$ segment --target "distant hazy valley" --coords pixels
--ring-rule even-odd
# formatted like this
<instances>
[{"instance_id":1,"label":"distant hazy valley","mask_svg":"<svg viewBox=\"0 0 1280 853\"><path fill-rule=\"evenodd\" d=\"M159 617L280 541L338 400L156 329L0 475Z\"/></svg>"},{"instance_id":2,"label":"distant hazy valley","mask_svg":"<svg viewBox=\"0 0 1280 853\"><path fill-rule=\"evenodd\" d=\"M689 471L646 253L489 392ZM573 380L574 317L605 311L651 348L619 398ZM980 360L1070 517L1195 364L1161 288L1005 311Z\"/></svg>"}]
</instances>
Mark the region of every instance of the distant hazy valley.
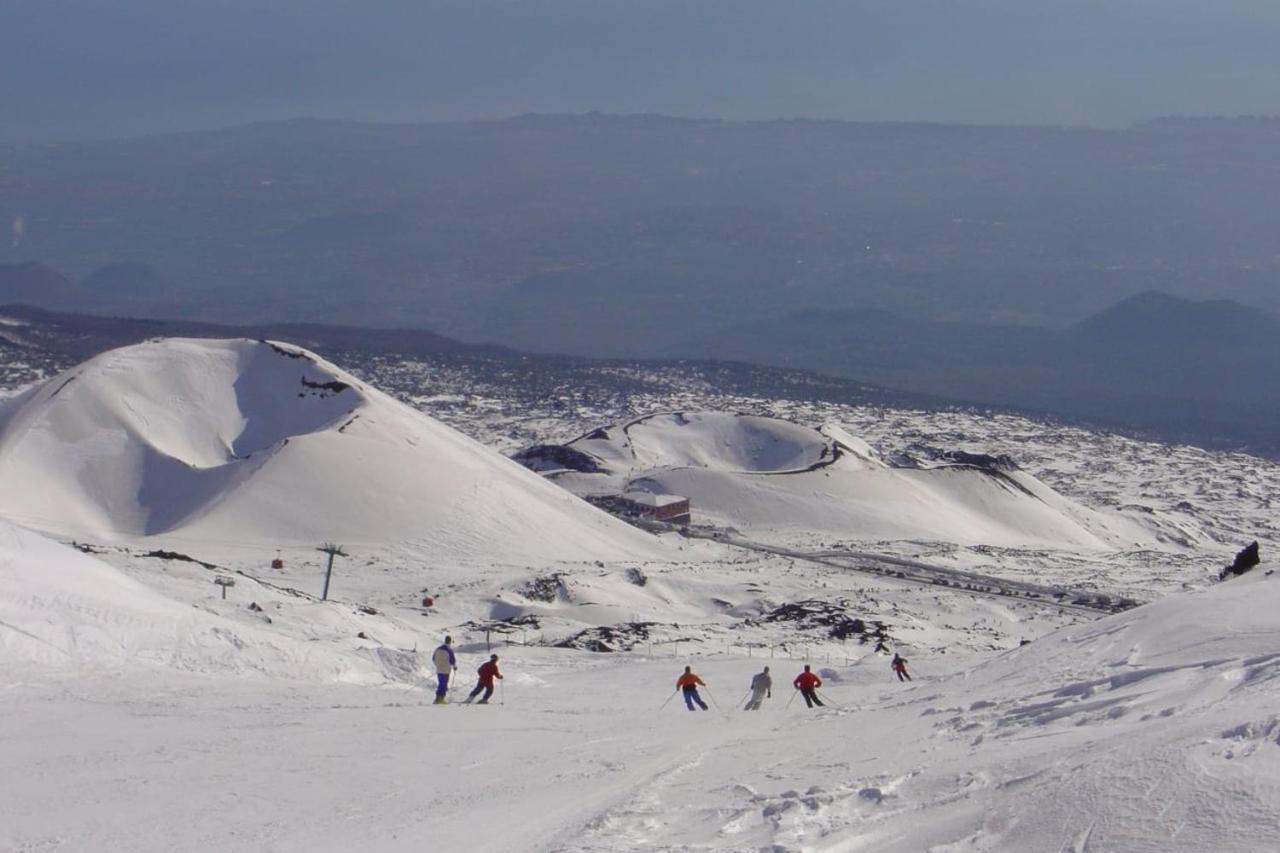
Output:
<instances>
[{"instance_id":1,"label":"distant hazy valley","mask_svg":"<svg viewBox=\"0 0 1280 853\"><path fill-rule=\"evenodd\" d=\"M428 330L525 351L593 357L729 359L802 369L961 402L1016 407L1209 446L1276 453L1280 389L1270 378L1280 369L1274 203L1280 192L1273 154L1280 123L1266 120L1166 121L1115 131L810 122L732 122L589 115L414 126L298 121L121 141L0 147L0 206L9 234L0 244L0 302L72 312L239 323L304 322Z\"/></svg>"}]
</instances>

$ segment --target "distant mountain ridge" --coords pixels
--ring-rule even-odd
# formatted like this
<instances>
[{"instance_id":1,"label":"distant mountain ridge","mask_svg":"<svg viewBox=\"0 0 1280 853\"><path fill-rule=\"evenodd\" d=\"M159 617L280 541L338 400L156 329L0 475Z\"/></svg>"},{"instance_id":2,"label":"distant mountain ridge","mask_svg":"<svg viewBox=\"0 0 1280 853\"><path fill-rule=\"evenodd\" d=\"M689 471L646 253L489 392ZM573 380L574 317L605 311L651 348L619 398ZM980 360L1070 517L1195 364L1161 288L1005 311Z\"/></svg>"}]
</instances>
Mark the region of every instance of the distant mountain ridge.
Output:
<instances>
[{"instance_id":1,"label":"distant mountain ridge","mask_svg":"<svg viewBox=\"0 0 1280 853\"><path fill-rule=\"evenodd\" d=\"M844 309L871 304L914 316L989 322L1006 316L1037 325L1075 321L1139 290L1153 288L1197 298L1216 294L1280 311L1274 284L1274 225L1280 178L1274 165L1275 125L1265 122L1167 122L1114 130L801 120L737 121L596 113L405 125L301 119L111 141L8 146L4 151L7 240L0 240L0 265L39 261L79 282L120 262L145 266L137 283L164 282L162 294L139 292L125 279L100 290L81 288L43 307L244 323L289 318L322 322L336 315L355 325L447 328L460 339L501 341L523 350L645 358L659 345L808 307ZM529 323L529 307L543 308L556 323ZM0 303L32 300L2 292Z\"/></svg>"},{"instance_id":2,"label":"distant mountain ridge","mask_svg":"<svg viewBox=\"0 0 1280 853\"><path fill-rule=\"evenodd\" d=\"M691 357L756 360L872 382L904 390L1108 421L1208 446L1235 446L1274 454L1280 447L1280 320L1230 300L1193 301L1157 292L1142 292L1065 329L949 323L916 319L878 310L807 311L770 321L741 326L684 345L670 353ZM758 340L772 341L771 349L754 346Z\"/></svg>"},{"instance_id":3,"label":"distant mountain ridge","mask_svg":"<svg viewBox=\"0 0 1280 853\"><path fill-rule=\"evenodd\" d=\"M1071 331L1075 339L1096 341L1139 340L1167 342L1177 339L1183 345L1194 341L1210 342L1216 338L1219 343L1226 345L1247 337L1264 337L1280 331L1280 321L1264 312L1227 299L1193 301L1158 291L1144 291L1074 325Z\"/></svg>"},{"instance_id":4,"label":"distant mountain ridge","mask_svg":"<svg viewBox=\"0 0 1280 853\"><path fill-rule=\"evenodd\" d=\"M109 349L137 343L155 337L223 338L239 337L282 339L305 347L334 351L351 348L369 352L399 353L407 355L464 354L482 356L514 356L514 351L497 345L464 343L423 329L383 329L307 323L273 323L239 326L194 321L144 319L64 313L30 306L0 303L0 316L24 324L0 326L0 338L74 359L87 358Z\"/></svg>"}]
</instances>

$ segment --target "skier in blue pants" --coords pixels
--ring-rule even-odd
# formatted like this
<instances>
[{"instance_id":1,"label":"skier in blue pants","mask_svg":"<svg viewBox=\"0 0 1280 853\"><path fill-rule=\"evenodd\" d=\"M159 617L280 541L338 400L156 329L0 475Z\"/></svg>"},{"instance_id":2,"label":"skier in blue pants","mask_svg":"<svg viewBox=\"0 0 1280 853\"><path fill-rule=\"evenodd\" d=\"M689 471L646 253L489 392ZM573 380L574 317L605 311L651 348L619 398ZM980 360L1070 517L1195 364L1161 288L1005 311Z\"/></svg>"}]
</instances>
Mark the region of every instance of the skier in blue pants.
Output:
<instances>
[{"instance_id":1,"label":"skier in blue pants","mask_svg":"<svg viewBox=\"0 0 1280 853\"><path fill-rule=\"evenodd\" d=\"M436 696L434 704L447 704L446 696L451 674L456 671L456 657L451 646L452 640L451 636L446 636L442 645L433 652L432 659L437 675L437 685Z\"/></svg>"},{"instance_id":2,"label":"skier in blue pants","mask_svg":"<svg viewBox=\"0 0 1280 853\"><path fill-rule=\"evenodd\" d=\"M689 711L695 711L695 704L706 712L708 707L698 694L697 687L706 685L696 674L692 673L690 666L686 666L684 672L677 681L677 688L682 690L684 700Z\"/></svg>"}]
</instances>

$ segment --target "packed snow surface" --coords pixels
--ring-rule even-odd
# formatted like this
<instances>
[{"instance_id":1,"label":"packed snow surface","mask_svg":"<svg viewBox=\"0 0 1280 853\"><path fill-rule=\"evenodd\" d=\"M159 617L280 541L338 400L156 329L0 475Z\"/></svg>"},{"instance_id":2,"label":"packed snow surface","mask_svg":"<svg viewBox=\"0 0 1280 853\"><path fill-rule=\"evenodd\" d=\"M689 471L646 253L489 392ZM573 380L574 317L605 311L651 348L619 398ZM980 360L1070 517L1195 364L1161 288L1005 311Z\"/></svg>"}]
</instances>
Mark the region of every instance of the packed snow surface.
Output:
<instances>
[{"instance_id":1,"label":"packed snow surface","mask_svg":"<svg viewBox=\"0 0 1280 853\"><path fill-rule=\"evenodd\" d=\"M674 655L669 651L595 655L572 650L498 645L504 681L489 708L459 704L488 648L481 642L460 645L461 681L450 705L432 706L426 689L406 683L380 689L343 685L336 673L311 672L311 679L229 678L223 656L189 655L187 672L174 672L166 634L210 632L224 616L185 609L124 579L97 561L8 526L0 537L0 756L0 850L39 850L414 851L423 849L563 851L728 850L1025 851L1030 850L1253 851L1270 850L1280 813L1280 640L1280 579L1268 564L1237 580L1052 633L983 663L911 657L912 683L894 682L884 655L816 664L827 706L808 710L789 687L803 660L790 656ZM711 711L688 712L672 687L686 661L704 678ZM757 713L740 709L750 677L766 664L773 670L774 694ZM333 641L320 634L321 653L339 657Z\"/></svg>"},{"instance_id":2,"label":"packed snow surface","mask_svg":"<svg viewBox=\"0 0 1280 853\"><path fill-rule=\"evenodd\" d=\"M478 443L391 399L304 350L270 342L167 339L107 352L0 406L0 515L26 526L70 537L105 539L160 536L170 543L246 542L275 544L411 541L441 557L490 559L615 558L653 553L654 541L566 494Z\"/></svg>"}]
</instances>

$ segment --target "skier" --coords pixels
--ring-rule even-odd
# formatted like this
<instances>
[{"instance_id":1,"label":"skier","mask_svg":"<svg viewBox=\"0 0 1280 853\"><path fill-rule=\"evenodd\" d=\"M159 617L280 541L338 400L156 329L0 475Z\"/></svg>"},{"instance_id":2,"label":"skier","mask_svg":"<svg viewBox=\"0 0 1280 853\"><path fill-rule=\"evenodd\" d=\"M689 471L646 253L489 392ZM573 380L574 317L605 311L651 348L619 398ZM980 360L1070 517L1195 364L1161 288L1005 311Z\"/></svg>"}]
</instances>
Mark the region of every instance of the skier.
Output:
<instances>
[{"instance_id":1,"label":"skier","mask_svg":"<svg viewBox=\"0 0 1280 853\"><path fill-rule=\"evenodd\" d=\"M765 697L771 698L772 679L769 673L769 667L765 666L762 672L756 674L750 683L751 696L743 710L759 710Z\"/></svg>"},{"instance_id":2,"label":"skier","mask_svg":"<svg viewBox=\"0 0 1280 853\"><path fill-rule=\"evenodd\" d=\"M825 704L817 697L816 689L822 686L822 682L818 675L812 672L810 666L806 664L802 673L797 676L793 683L794 687L800 691L806 702L807 707L811 708L815 705L821 707Z\"/></svg>"},{"instance_id":3,"label":"skier","mask_svg":"<svg viewBox=\"0 0 1280 853\"><path fill-rule=\"evenodd\" d=\"M433 651L432 659L437 675L437 689L434 704L447 704L446 694L447 694L451 674L456 671L456 659L452 646L452 636L446 636L443 643Z\"/></svg>"},{"instance_id":4,"label":"skier","mask_svg":"<svg viewBox=\"0 0 1280 853\"><path fill-rule=\"evenodd\" d=\"M487 704L494 691L494 679L504 678L498 670L498 655L492 654L490 659L478 668L478 682L465 701L470 704L483 690L484 695L476 704Z\"/></svg>"},{"instance_id":5,"label":"skier","mask_svg":"<svg viewBox=\"0 0 1280 853\"><path fill-rule=\"evenodd\" d=\"M690 666L686 666L683 673L678 679L676 684L677 688L682 690L684 700L689 711L695 711L695 703L705 711L709 709L698 694L697 685L706 686L702 679L692 672Z\"/></svg>"},{"instance_id":6,"label":"skier","mask_svg":"<svg viewBox=\"0 0 1280 853\"><path fill-rule=\"evenodd\" d=\"M891 666L897 675L899 681L912 681L910 674L906 672L906 665L908 661L895 653L891 662Z\"/></svg>"}]
</instances>

